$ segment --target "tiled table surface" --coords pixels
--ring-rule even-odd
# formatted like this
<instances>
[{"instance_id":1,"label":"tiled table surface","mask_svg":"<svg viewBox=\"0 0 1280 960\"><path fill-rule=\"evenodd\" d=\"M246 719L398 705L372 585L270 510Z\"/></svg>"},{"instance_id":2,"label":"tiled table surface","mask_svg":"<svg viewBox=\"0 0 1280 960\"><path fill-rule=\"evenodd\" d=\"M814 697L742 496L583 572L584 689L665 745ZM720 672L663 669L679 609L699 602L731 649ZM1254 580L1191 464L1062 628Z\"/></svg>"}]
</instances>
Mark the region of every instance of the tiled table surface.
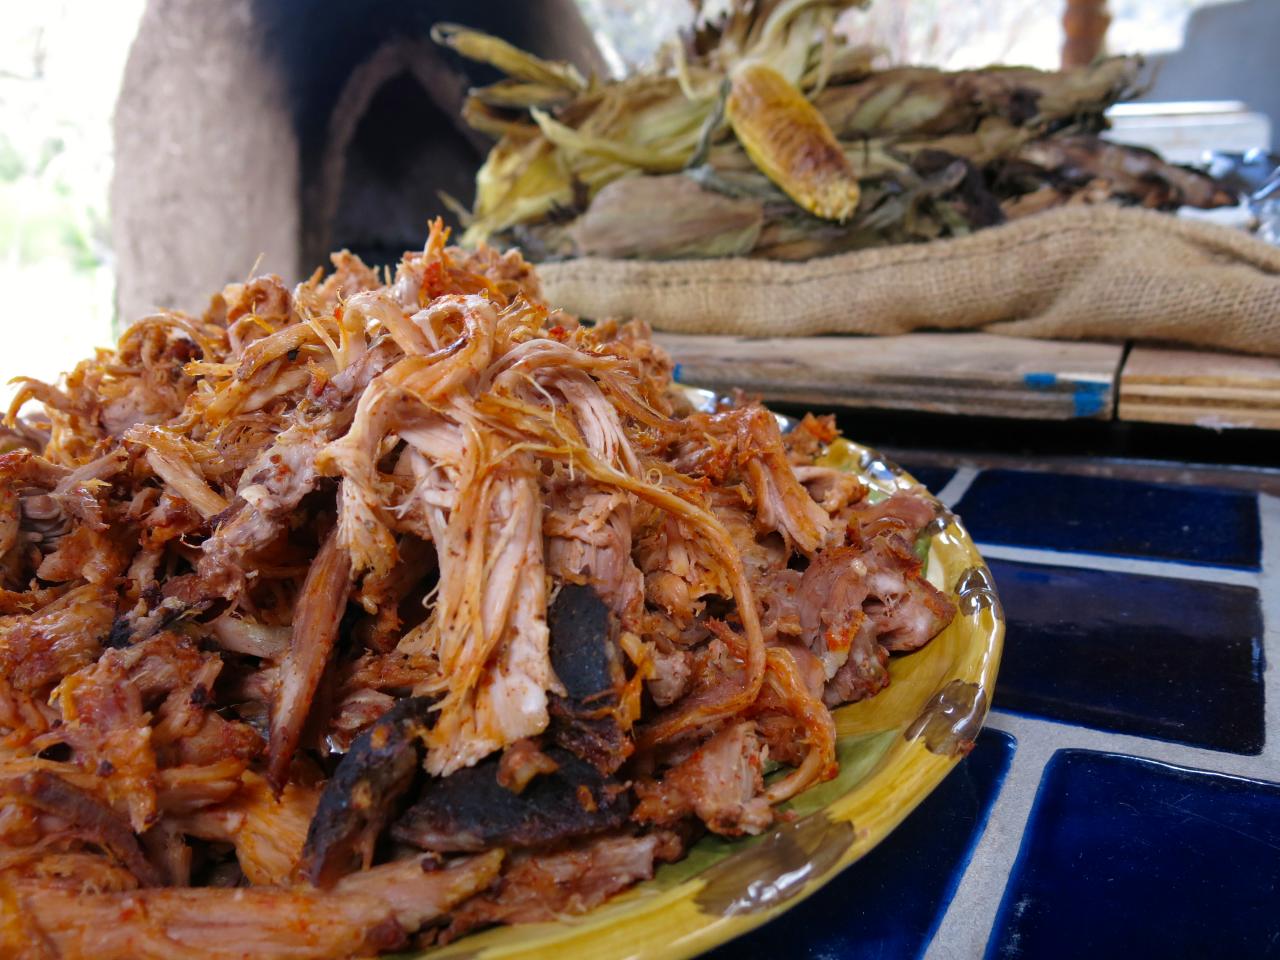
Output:
<instances>
[{"instance_id":1,"label":"tiled table surface","mask_svg":"<svg viewBox=\"0 0 1280 960\"><path fill-rule=\"evenodd\" d=\"M991 716L972 753L882 845L814 896L770 924L713 952L712 957L879 958L1163 958L1280 957L1280 783L1280 684L1266 666L1280 658L1280 498L1254 492L1003 469L918 467L906 466L960 514L991 565L1007 618L1005 649Z\"/></svg>"}]
</instances>

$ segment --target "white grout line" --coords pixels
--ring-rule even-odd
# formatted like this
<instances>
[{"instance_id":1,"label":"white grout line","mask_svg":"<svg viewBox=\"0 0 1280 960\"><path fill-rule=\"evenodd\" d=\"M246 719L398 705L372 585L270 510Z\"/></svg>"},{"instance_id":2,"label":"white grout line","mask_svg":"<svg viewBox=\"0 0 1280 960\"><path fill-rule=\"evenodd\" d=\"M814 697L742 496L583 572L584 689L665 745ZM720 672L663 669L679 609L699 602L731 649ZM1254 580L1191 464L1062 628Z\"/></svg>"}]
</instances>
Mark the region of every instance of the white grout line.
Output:
<instances>
[{"instance_id":1,"label":"white grout line","mask_svg":"<svg viewBox=\"0 0 1280 960\"><path fill-rule=\"evenodd\" d=\"M925 951L925 960L969 960L984 954L1046 765L1055 752L1062 749L1088 749L1120 753L1183 766L1256 779L1280 782L1280 498L1260 494L1258 503L1262 553L1260 574L1187 565L987 545L978 545L984 555L995 558L1253 586L1259 590L1263 614L1265 744L1259 756L1244 756L997 711L990 715L987 726L1011 734L1017 740L1011 765L994 802L987 823L972 852L971 859L933 939Z\"/></svg>"},{"instance_id":2,"label":"white grout line","mask_svg":"<svg viewBox=\"0 0 1280 960\"><path fill-rule=\"evenodd\" d=\"M1263 618L1265 741L1262 756L1274 770L1280 771L1280 706L1280 496L1259 495L1260 532L1262 547L1262 571L1259 589Z\"/></svg>"},{"instance_id":3,"label":"white grout line","mask_svg":"<svg viewBox=\"0 0 1280 960\"><path fill-rule=\"evenodd\" d=\"M1019 747L1043 743L1052 751L1058 749L1080 749L1110 751L1198 769L1263 780L1280 780L1280 768L1265 750L1259 755L1244 755L1133 735L1105 731L1047 719L995 710L989 716L987 726L1012 734L1018 739Z\"/></svg>"},{"instance_id":4,"label":"white grout line","mask_svg":"<svg viewBox=\"0 0 1280 960\"><path fill-rule=\"evenodd\" d=\"M1264 576L1254 571L1164 561L1069 552L997 544L977 543L978 551L987 558L1102 571L1149 575L1261 588Z\"/></svg>"},{"instance_id":5,"label":"white grout line","mask_svg":"<svg viewBox=\"0 0 1280 960\"><path fill-rule=\"evenodd\" d=\"M978 468L971 466L959 466L952 478L935 494L936 498L949 508L954 507L968 490L980 471Z\"/></svg>"},{"instance_id":6,"label":"white grout line","mask_svg":"<svg viewBox=\"0 0 1280 960\"><path fill-rule=\"evenodd\" d=\"M1011 763L991 809L988 821L972 852L970 861L934 937L924 952L924 960L971 960L983 955L1006 884L1021 843L1024 830L1040 780L1053 748L1041 743L1024 743L1018 737ZM992 717L987 724L996 727Z\"/></svg>"},{"instance_id":7,"label":"white grout line","mask_svg":"<svg viewBox=\"0 0 1280 960\"><path fill-rule=\"evenodd\" d=\"M1104 731L993 710L986 726L1011 734L1016 741L1012 763L991 810L989 821L974 849L969 864L935 936L924 955L925 960L965 960L983 955L1047 764L1056 750L1081 749L1112 752L1252 779L1277 780L1280 774L1274 751L1266 748L1260 756L1244 756ZM1274 705L1268 700L1269 716Z\"/></svg>"}]
</instances>

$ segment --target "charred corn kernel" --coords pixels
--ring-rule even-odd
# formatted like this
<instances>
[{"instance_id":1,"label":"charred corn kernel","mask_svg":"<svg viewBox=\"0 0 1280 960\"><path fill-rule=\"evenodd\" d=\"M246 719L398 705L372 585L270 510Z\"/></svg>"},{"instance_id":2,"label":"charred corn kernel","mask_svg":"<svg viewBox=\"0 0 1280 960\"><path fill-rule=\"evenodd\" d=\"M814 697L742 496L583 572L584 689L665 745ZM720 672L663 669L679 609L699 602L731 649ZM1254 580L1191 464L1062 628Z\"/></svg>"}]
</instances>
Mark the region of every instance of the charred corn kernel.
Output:
<instances>
[{"instance_id":1,"label":"charred corn kernel","mask_svg":"<svg viewBox=\"0 0 1280 960\"><path fill-rule=\"evenodd\" d=\"M735 134L754 164L804 210L824 219L844 221L854 214L860 195L858 182L845 155L826 121L792 84L773 68L759 63L744 63L733 71L726 112Z\"/></svg>"}]
</instances>

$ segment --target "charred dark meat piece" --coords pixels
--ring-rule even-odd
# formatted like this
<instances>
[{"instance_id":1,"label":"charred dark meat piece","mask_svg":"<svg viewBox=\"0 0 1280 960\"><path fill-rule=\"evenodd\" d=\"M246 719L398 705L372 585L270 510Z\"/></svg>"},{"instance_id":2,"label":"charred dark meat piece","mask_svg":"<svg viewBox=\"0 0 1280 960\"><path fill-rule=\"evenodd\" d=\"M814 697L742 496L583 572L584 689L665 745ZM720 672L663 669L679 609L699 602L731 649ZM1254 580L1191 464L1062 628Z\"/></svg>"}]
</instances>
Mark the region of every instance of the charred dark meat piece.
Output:
<instances>
[{"instance_id":1,"label":"charred dark meat piece","mask_svg":"<svg viewBox=\"0 0 1280 960\"><path fill-rule=\"evenodd\" d=\"M604 776L616 771L634 751L634 741L621 727L615 714L612 710L601 716L577 709L574 701L552 695L549 699L552 722L549 728L549 736L554 743L593 765Z\"/></svg>"},{"instance_id":2,"label":"charred dark meat piece","mask_svg":"<svg viewBox=\"0 0 1280 960\"><path fill-rule=\"evenodd\" d=\"M542 752L540 744L534 739L527 738L515 742L506 748L501 756L496 776L500 785L514 793L520 794L528 784L538 776L555 772L559 768L555 761Z\"/></svg>"},{"instance_id":3,"label":"charred dark meat piece","mask_svg":"<svg viewBox=\"0 0 1280 960\"><path fill-rule=\"evenodd\" d=\"M410 785L421 758L421 732L426 726L431 699L416 697L401 700L356 739L326 785L308 830L302 858L302 874L314 885L327 888L353 869L369 869L377 837L393 814L396 803Z\"/></svg>"},{"instance_id":4,"label":"charred dark meat piece","mask_svg":"<svg viewBox=\"0 0 1280 960\"><path fill-rule=\"evenodd\" d=\"M634 750L634 744L619 723L616 711L625 679L615 627L608 606L591 586L565 584L548 610L551 662L568 695L564 697L553 695L549 698L552 721L548 734L553 742L593 765L604 775L614 773Z\"/></svg>"},{"instance_id":5,"label":"charred dark meat piece","mask_svg":"<svg viewBox=\"0 0 1280 960\"><path fill-rule=\"evenodd\" d=\"M596 591L590 586L565 584L547 611L551 662L570 699L588 705L613 692L624 681L616 642L612 636L612 627L609 609Z\"/></svg>"},{"instance_id":6,"label":"charred dark meat piece","mask_svg":"<svg viewBox=\"0 0 1280 960\"><path fill-rule=\"evenodd\" d=\"M552 747L544 752L559 766L555 772L534 778L519 794L499 785L499 758L493 757L443 778L429 780L420 799L392 829L394 839L435 852L472 852L498 846L514 848L544 847L617 827L626 821L632 804L624 787L602 776L596 768L563 749Z\"/></svg>"}]
</instances>

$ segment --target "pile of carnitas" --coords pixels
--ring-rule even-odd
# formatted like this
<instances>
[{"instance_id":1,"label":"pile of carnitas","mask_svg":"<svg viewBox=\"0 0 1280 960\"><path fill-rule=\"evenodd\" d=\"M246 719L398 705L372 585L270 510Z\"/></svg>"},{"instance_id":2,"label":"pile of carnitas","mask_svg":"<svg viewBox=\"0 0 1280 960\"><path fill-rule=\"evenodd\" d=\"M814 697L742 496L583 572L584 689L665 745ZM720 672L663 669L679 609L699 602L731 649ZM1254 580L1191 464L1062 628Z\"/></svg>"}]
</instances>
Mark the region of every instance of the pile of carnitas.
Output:
<instances>
[{"instance_id":1,"label":"pile of carnitas","mask_svg":"<svg viewBox=\"0 0 1280 960\"><path fill-rule=\"evenodd\" d=\"M446 941L483 925L547 920L588 909L679 857L705 830L732 837L769 828L778 803L836 773L832 707L872 695L887 684L889 654L922 646L953 618L953 604L924 579L912 545L935 509L910 493L871 503L858 479L816 462L834 427L811 416L785 435L770 412L750 401L696 413L671 392L670 363L637 326L583 326L542 302L536 278L518 254L448 249L438 224L423 251L406 255L390 285L350 255L291 291L273 276L226 287L201 319L168 312L142 320L55 386L26 380L11 415L0 500L0 955L26 958L345 957Z\"/></svg>"}]
</instances>

